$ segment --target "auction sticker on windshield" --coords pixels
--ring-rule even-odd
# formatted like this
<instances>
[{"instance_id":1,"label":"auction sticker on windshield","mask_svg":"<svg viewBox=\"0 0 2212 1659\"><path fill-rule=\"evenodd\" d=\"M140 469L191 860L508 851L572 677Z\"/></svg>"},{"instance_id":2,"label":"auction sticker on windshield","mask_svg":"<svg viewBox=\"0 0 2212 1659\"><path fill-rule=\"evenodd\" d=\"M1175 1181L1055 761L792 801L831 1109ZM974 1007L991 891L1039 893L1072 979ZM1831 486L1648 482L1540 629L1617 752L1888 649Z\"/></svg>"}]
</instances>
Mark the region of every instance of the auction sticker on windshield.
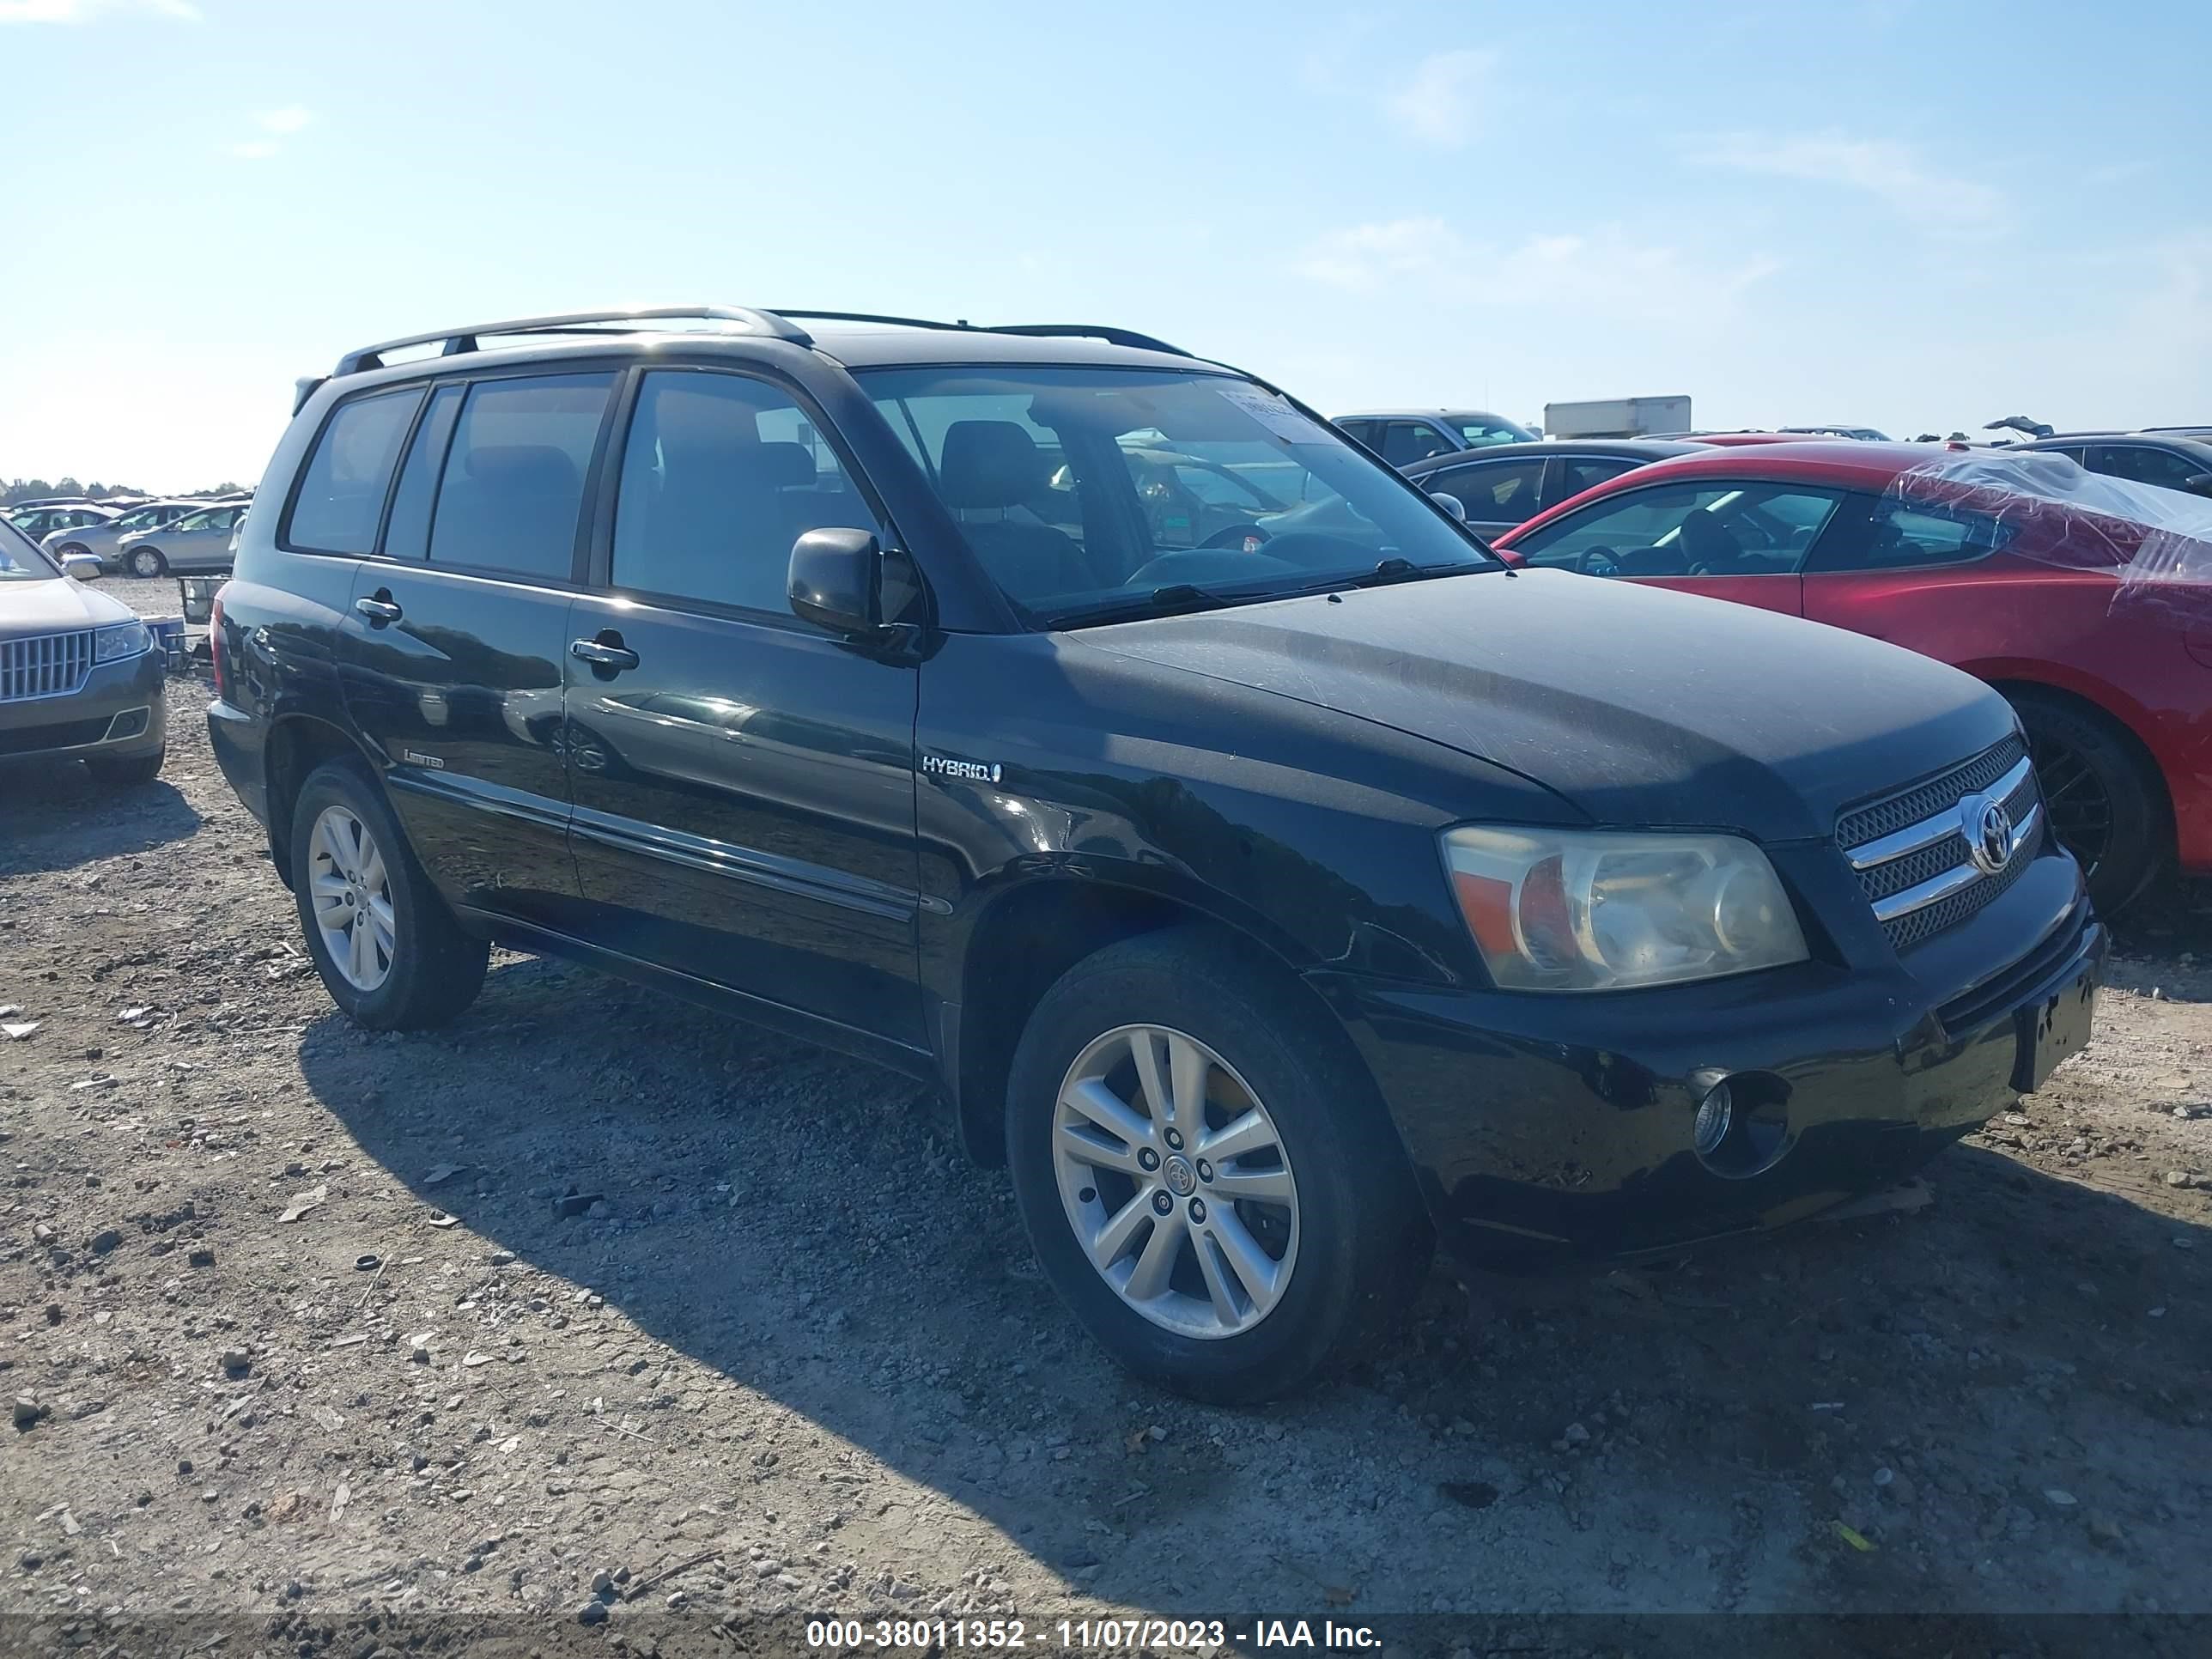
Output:
<instances>
[{"instance_id":1,"label":"auction sticker on windshield","mask_svg":"<svg viewBox=\"0 0 2212 1659\"><path fill-rule=\"evenodd\" d=\"M1254 417L1273 434L1296 444L1328 441L1319 422L1306 416L1281 398L1251 387L1227 386L1221 389L1220 395L1224 401Z\"/></svg>"}]
</instances>

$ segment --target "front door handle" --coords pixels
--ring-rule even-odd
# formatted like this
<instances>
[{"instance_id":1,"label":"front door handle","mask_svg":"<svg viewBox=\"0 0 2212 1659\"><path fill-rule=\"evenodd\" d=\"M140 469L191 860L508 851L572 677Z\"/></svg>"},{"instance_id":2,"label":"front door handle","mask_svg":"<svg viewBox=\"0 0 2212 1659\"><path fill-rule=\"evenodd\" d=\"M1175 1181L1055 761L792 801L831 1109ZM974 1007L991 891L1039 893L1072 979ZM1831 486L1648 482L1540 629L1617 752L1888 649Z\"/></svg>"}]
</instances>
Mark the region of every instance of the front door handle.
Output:
<instances>
[{"instance_id":1,"label":"front door handle","mask_svg":"<svg viewBox=\"0 0 2212 1659\"><path fill-rule=\"evenodd\" d=\"M381 625L399 620L404 612L399 605L386 599L366 596L355 599L354 607L358 613L370 621L373 625Z\"/></svg>"},{"instance_id":2,"label":"front door handle","mask_svg":"<svg viewBox=\"0 0 2212 1659\"><path fill-rule=\"evenodd\" d=\"M610 643L601 639L579 639L572 641L570 650L572 656L600 667L617 671L636 668L641 661L637 653L617 643Z\"/></svg>"}]
</instances>

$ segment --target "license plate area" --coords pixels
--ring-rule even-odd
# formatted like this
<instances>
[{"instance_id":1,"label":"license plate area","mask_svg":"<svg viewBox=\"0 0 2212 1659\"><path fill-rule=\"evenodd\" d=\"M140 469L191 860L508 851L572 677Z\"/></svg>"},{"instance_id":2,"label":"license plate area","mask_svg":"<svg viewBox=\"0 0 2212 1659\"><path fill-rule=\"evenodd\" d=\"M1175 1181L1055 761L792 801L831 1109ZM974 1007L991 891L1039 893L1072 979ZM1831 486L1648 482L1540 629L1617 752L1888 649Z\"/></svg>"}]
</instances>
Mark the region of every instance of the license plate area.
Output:
<instances>
[{"instance_id":1,"label":"license plate area","mask_svg":"<svg viewBox=\"0 0 2212 1659\"><path fill-rule=\"evenodd\" d=\"M2021 1093L2031 1093L2040 1088L2063 1060L2082 1049L2089 1040L2093 1025L2096 984L2094 969L2087 969L2057 993L2015 1012L2019 1045L2011 1085Z\"/></svg>"}]
</instances>

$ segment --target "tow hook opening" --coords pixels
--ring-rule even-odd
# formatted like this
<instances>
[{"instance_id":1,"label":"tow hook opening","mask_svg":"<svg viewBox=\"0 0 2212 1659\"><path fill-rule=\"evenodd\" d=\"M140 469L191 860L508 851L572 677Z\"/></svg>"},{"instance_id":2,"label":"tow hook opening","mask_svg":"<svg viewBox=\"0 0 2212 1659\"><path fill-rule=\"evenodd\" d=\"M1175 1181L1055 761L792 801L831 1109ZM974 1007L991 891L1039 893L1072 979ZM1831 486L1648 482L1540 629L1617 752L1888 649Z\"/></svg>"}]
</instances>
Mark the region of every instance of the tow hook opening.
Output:
<instances>
[{"instance_id":1,"label":"tow hook opening","mask_svg":"<svg viewBox=\"0 0 2212 1659\"><path fill-rule=\"evenodd\" d=\"M1694 1113L1690 1127L1693 1151L1704 1166L1727 1179L1743 1179L1762 1174L1778 1164L1791 1146L1788 1105L1791 1088L1785 1080L1770 1073L1704 1071L1691 1079Z\"/></svg>"}]
</instances>

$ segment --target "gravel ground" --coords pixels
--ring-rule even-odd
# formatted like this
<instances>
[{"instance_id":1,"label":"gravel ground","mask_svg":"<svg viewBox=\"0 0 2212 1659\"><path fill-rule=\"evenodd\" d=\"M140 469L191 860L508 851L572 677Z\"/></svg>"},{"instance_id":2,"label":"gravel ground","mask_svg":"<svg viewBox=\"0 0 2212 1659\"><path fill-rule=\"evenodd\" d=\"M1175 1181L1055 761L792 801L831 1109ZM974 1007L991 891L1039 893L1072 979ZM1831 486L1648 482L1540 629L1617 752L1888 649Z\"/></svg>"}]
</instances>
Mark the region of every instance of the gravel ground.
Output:
<instances>
[{"instance_id":1,"label":"gravel ground","mask_svg":"<svg viewBox=\"0 0 2212 1659\"><path fill-rule=\"evenodd\" d=\"M1893 1206L1672 1266L1565 1281L1466 1282L1440 1267L1404 1335L1350 1376L1264 1412L1194 1407L1125 1381L1093 1351L1039 1278L1001 1176L962 1159L932 1098L906 1081L563 964L501 955L477 1007L441 1034L373 1037L337 1017L307 961L289 900L207 750L198 687L179 684L161 781L108 794L71 766L0 772L0 1005L37 1029L0 1047L0 1394L16 1401L0 1489L0 1615L64 1647L105 1617L367 1655L345 1632L446 1617L568 1641L684 1646L774 1611L1058 1618L1071 1612L1539 1614L1683 1610L2136 1613L2212 1611L2207 1364L2212 1342L2212 932L2170 921L2118 962L2094 1043L2041 1093L1942 1158ZM152 611L168 588L113 583Z\"/></svg>"}]
</instances>

